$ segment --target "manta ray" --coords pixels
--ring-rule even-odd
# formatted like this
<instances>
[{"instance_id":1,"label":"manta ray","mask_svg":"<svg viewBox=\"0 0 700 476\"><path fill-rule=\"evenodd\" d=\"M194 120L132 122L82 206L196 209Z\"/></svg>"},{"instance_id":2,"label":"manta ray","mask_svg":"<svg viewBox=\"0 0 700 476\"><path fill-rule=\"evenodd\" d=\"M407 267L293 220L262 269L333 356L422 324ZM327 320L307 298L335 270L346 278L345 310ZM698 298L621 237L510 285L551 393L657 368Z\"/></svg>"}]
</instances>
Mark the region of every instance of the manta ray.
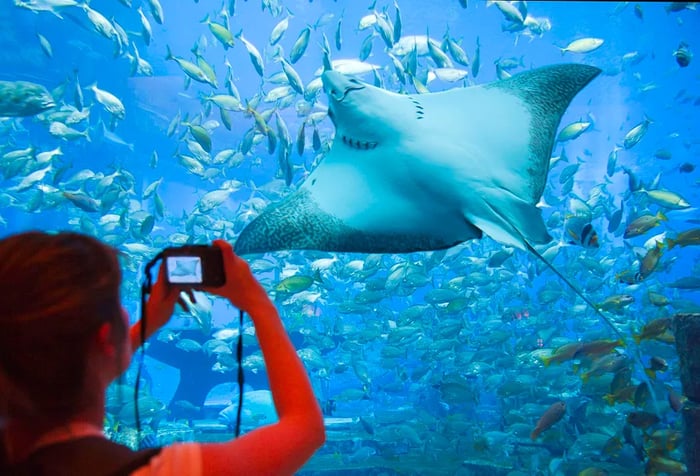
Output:
<instances>
[{"instance_id":1,"label":"manta ray","mask_svg":"<svg viewBox=\"0 0 700 476\"><path fill-rule=\"evenodd\" d=\"M562 64L538 68L487 84L417 95L405 95L378 88L332 70L323 73L322 81L329 100L328 114L337 130L330 151L294 193L266 209L243 229L233 247L238 255L289 249L311 249L335 252L402 253L443 249L486 235L501 243L537 253L533 246L551 241L537 206L545 186L556 132L564 112L576 94L601 72L599 68L578 64Z\"/></svg>"}]
</instances>

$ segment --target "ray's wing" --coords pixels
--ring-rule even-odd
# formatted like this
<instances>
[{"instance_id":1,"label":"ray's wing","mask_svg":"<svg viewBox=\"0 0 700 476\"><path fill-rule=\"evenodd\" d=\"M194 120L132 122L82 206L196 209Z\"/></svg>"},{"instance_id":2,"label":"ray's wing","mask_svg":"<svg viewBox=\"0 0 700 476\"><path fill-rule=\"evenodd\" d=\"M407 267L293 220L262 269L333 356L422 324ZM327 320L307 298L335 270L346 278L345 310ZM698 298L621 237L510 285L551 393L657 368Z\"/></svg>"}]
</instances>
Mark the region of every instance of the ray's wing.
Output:
<instances>
[{"instance_id":1,"label":"ray's wing","mask_svg":"<svg viewBox=\"0 0 700 476\"><path fill-rule=\"evenodd\" d=\"M600 69L591 66L575 64L565 64L544 67L522 73L507 79L489 84L484 88L498 91L516 98L521 107L512 110L523 109L528 117L522 123L528 136L528 147L519 154L511 154L500 164L497 157L493 158L492 176L482 181L476 201L465 213L466 218L494 240L525 250L529 245L546 243L551 240L536 204L542 195L546 182L550 158L558 126L566 109L576 94L600 73ZM502 171L504 167L516 173L507 174Z\"/></svg>"}]
</instances>

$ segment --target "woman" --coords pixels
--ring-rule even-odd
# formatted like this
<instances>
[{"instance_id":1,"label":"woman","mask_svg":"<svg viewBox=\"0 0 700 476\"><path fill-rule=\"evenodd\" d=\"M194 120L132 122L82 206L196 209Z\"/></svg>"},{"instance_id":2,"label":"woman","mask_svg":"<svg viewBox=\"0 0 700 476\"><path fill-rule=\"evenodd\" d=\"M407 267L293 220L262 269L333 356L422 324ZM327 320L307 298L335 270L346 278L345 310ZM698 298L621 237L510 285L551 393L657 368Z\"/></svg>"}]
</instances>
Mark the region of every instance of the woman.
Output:
<instances>
[{"instance_id":1,"label":"woman","mask_svg":"<svg viewBox=\"0 0 700 476\"><path fill-rule=\"evenodd\" d=\"M220 288L204 290L225 298L252 318L263 354L279 422L254 430L229 442L212 444L186 443L138 453L106 440L102 432L105 410L105 391L108 385L128 367L132 352L141 342L141 321L129 328L127 315L120 303L121 274L116 250L88 236L66 232L55 234L27 232L0 240L0 347L0 474L130 474L139 476L160 475L292 474L301 467L325 441L323 418L304 368L291 343L275 308L245 262L235 254L228 243L218 240L213 243L222 250L227 283ZM148 338L170 320L181 289L166 285L162 268L146 305Z\"/></svg>"}]
</instances>

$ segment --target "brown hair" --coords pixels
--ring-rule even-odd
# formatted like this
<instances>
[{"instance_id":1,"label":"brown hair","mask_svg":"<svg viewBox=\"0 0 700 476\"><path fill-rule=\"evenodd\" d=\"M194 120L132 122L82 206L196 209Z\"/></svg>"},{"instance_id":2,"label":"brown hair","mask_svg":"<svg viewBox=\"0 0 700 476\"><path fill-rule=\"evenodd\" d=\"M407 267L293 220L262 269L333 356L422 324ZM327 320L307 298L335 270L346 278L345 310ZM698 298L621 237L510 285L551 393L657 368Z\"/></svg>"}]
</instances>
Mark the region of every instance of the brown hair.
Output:
<instances>
[{"instance_id":1,"label":"brown hair","mask_svg":"<svg viewBox=\"0 0 700 476\"><path fill-rule=\"evenodd\" d=\"M85 372L88 347L92 337L103 322L113 322L118 333L126 332L121 313L120 295L121 271L116 250L92 237L72 232L50 233L33 231L17 234L0 240L0 377L0 417L64 416L80 409L85 393Z\"/></svg>"}]
</instances>

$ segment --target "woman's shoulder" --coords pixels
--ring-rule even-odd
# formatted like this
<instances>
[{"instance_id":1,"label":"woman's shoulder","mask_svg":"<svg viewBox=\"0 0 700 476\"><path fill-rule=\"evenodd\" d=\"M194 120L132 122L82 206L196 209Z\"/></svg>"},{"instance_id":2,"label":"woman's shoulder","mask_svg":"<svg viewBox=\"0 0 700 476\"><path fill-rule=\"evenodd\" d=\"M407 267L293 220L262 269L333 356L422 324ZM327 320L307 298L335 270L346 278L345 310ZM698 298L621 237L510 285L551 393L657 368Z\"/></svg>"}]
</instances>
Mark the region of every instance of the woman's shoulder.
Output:
<instances>
[{"instance_id":1,"label":"woman's shoulder","mask_svg":"<svg viewBox=\"0 0 700 476\"><path fill-rule=\"evenodd\" d=\"M131 476L177 476L181 475L198 476L202 475L202 466L201 445L198 443L181 443L163 447L161 451L150 460L148 465L142 467L131 473Z\"/></svg>"}]
</instances>

